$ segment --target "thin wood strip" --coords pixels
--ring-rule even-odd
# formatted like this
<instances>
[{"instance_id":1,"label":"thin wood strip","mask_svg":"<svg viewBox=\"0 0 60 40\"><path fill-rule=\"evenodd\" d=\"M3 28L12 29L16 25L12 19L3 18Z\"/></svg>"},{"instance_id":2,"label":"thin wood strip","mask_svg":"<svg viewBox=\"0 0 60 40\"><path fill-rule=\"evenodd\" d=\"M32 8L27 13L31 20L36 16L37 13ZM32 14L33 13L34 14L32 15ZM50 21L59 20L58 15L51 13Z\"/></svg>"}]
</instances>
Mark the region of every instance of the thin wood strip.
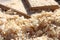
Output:
<instances>
[{"instance_id":1,"label":"thin wood strip","mask_svg":"<svg viewBox=\"0 0 60 40\"><path fill-rule=\"evenodd\" d=\"M34 11L41 10L50 10L54 11L54 10L59 8L59 6L55 5L51 5L53 6L47 6L35 7L31 7L30 10L32 11L36 10Z\"/></svg>"},{"instance_id":2,"label":"thin wood strip","mask_svg":"<svg viewBox=\"0 0 60 40\"><path fill-rule=\"evenodd\" d=\"M27 14L25 14L17 10L11 8L3 5L1 4L0 3L0 8L2 8L4 10L9 10L10 9L14 11L14 12L18 12L16 14L20 16L24 16L25 18L29 18L31 17Z\"/></svg>"}]
</instances>

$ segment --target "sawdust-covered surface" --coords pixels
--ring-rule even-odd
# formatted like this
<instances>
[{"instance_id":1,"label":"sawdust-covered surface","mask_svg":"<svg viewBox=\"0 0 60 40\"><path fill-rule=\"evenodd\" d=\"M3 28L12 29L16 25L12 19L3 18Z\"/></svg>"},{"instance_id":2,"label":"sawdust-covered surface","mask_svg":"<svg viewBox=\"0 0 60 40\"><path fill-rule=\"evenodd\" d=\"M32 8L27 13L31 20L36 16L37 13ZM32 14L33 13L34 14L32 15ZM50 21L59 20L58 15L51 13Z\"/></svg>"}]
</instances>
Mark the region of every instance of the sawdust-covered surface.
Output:
<instances>
[{"instance_id":1,"label":"sawdust-covered surface","mask_svg":"<svg viewBox=\"0 0 60 40\"><path fill-rule=\"evenodd\" d=\"M60 40L60 9L58 9L53 12L47 12L43 11L40 13L33 14L32 13L31 18L27 19L22 16L22 17L17 16L19 15L9 15L4 12L1 12L0 10L0 40Z\"/></svg>"}]
</instances>

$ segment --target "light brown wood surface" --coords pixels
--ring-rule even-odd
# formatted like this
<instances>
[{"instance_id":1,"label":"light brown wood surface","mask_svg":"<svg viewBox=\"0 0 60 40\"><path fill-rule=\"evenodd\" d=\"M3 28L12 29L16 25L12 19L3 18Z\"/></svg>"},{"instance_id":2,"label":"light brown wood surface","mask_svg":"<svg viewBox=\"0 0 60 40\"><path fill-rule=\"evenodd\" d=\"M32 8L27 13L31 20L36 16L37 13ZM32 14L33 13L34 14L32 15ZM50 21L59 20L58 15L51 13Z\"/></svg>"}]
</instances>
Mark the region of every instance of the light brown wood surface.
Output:
<instances>
[{"instance_id":1,"label":"light brown wood surface","mask_svg":"<svg viewBox=\"0 0 60 40\"><path fill-rule=\"evenodd\" d=\"M21 0L7 0L3 1L5 0L0 0L0 4L2 4L6 6L17 10L23 13L27 14L26 10Z\"/></svg>"},{"instance_id":2,"label":"light brown wood surface","mask_svg":"<svg viewBox=\"0 0 60 40\"><path fill-rule=\"evenodd\" d=\"M57 9L58 7L59 9L58 3L54 0L29 0L25 1L27 2L28 5L29 3L31 10L34 10L37 9L35 10L40 9L49 9L49 8L53 10Z\"/></svg>"},{"instance_id":3,"label":"light brown wood surface","mask_svg":"<svg viewBox=\"0 0 60 40\"><path fill-rule=\"evenodd\" d=\"M30 18L30 16L24 13L22 13L22 12L12 8L5 6L1 4L0 3L0 8L3 10L9 10L10 9L14 12L16 12L16 15L23 16L26 18Z\"/></svg>"}]
</instances>

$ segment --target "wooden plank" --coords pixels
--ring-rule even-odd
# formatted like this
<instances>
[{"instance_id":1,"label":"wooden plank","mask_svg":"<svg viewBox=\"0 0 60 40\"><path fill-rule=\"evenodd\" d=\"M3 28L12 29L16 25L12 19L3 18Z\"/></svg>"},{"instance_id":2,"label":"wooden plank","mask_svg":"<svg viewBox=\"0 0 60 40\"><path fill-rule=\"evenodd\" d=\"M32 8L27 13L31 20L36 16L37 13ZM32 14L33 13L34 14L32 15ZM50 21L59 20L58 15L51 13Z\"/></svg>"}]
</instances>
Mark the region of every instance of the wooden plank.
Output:
<instances>
[{"instance_id":1,"label":"wooden plank","mask_svg":"<svg viewBox=\"0 0 60 40\"><path fill-rule=\"evenodd\" d=\"M21 0L7 0L3 1L5 0L0 0L0 4L2 4L6 6L17 10L23 13L27 14L27 12Z\"/></svg>"},{"instance_id":2,"label":"wooden plank","mask_svg":"<svg viewBox=\"0 0 60 40\"><path fill-rule=\"evenodd\" d=\"M58 6L59 4L54 0L26 0L26 3L29 4L30 8L30 10L34 10L43 9L50 9L54 10L60 7Z\"/></svg>"},{"instance_id":3,"label":"wooden plank","mask_svg":"<svg viewBox=\"0 0 60 40\"><path fill-rule=\"evenodd\" d=\"M5 6L1 4L0 3L0 8L2 8L4 10L9 10L10 9L14 12L16 12L16 15L23 16L26 18L30 18L30 16L19 11L15 9L13 9L9 7Z\"/></svg>"}]
</instances>

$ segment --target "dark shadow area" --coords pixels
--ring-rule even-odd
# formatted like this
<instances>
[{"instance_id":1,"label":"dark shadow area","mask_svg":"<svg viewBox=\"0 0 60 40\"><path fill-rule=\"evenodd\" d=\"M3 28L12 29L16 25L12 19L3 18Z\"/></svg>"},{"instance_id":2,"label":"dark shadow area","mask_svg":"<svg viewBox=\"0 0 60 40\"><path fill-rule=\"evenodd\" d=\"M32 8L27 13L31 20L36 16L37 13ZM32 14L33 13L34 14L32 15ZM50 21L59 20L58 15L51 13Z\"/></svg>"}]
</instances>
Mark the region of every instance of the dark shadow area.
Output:
<instances>
[{"instance_id":1,"label":"dark shadow area","mask_svg":"<svg viewBox=\"0 0 60 40\"><path fill-rule=\"evenodd\" d=\"M28 1L26 0L21 0L29 16L30 15L32 14L32 11L29 10L30 6L30 4L26 2Z\"/></svg>"},{"instance_id":2,"label":"dark shadow area","mask_svg":"<svg viewBox=\"0 0 60 40\"><path fill-rule=\"evenodd\" d=\"M54 0L57 2L60 4L60 0Z\"/></svg>"}]
</instances>

